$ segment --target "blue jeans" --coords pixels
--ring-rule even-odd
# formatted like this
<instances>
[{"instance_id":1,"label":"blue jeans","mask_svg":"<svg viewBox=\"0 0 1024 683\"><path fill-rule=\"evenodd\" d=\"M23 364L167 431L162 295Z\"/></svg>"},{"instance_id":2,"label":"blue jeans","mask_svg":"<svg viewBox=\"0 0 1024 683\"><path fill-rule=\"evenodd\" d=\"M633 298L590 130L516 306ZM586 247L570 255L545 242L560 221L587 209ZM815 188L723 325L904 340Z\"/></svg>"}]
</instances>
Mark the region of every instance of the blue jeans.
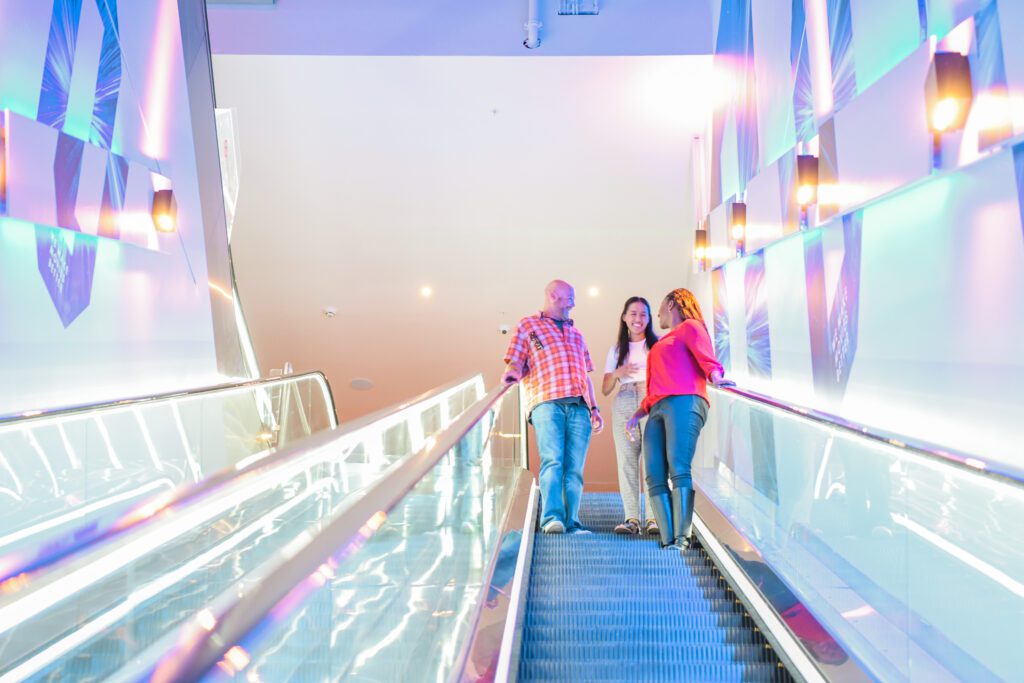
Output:
<instances>
[{"instance_id":1,"label":"blue jeans","mask_svg":"<svg viewBox=\"0 0 1024 683\"><path fill-rule=\"evenodd\" d=\"M535 430L540 459L539 484L542 502L541 527L554 520L561 522L567 531L583 527L578 518L583 488L583 468L592 430L590 409L582 402L568 403L550 401L538 405L533 410L530 418Z\"/></svg>"},{"instance_id":2,"label":"blue jeans","mask_svg":"<svg viewBox=\"0 0 1024 683\"><path fill-rule=\"evenodd\" d=\"M675 395L661 399L651 408L643 438L648 489L650 497L669 492L668 481L672 482L673 488L692 487L691 466L700 432L705 422L709 405L702 397L695 395Z\"/></svg>"}]
</instances>

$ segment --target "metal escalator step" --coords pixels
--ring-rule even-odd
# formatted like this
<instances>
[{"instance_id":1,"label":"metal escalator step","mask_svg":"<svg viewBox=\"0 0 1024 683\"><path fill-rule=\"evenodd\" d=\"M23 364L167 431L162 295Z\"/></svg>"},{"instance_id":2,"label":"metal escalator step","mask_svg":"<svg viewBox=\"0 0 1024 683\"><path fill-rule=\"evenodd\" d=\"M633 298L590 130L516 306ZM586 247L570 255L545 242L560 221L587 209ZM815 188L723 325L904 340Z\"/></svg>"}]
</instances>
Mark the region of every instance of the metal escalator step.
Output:
<instances>
[{"instance_id":1,"label":"metal escalator step","mask_svg":"<svg viewBox=\"0 0 1024 683\"><path fill-rule=\"evenodd\" d=\"M655 625L604 628L594 628L585 634L587 644L601 645L623 643L633 645L638 643L749 644L759 643L755 632L745 627L726 627L690 625L683 627L674 624L667 627L659 624ZM554 643L579 643L581 634L579 628L565 629L552 627L538 628L530 628L530 633L524 635L523 642Z\"/></svg>"},{"instance_id":2,"label":"metal escalator step","mask_svg":"<svg viewBox=\"0 0 1024 683\"><path fill-rule=\"evenodd\" d=\"M628 611L618 611L603 615L603 625L602 632L618 629L631 629L641 626L664 629L687 627L706 628L743 627L743 616L735 612L717 613L698 611L688 614L681 614L675 611L632 609ZM591 624L593 619L589 613L569 614L555 614L536 611L527 616L526 625L540 631L553 627L576 628Z\"/></svg>"},{"instance_id":3,"label":"metal escalator step","mask_svg":"<svg viewBox=\"0 0 1024 683\"><path fill-rule=\"evenodd\" d=\"M708 638L697 638L692 643L690 638L680 639L667 643L633 642L601 643L529 642L524 644L524 655L537 659L557 660L569 647L574 648L573 656L585 661L605 658L621 661L644 661L666 663L695 664L768 663L763 646L750 644L725 646L720 642L715 642L714 634L689 634Z\"/></svg>"},{"instance_id":4,"label":"metal escalator step","mask_svg":"<svg viewBox=\"0 0 1024 683\"><path fill-rule=\"evenodd\" d=\"M638 681L675 683L682 681L755 683L759 682L772 683L785 680L776 665L731 663L727 664L692 664L682 663L621 661L613 659L589 660L584 663L547 660L524 661L521 667L520 676L521 680L571 682Z\"/></svg>"},{"instance_id":5,"label":"metal escalator step","mask_svg":"<svg viewBox=\"0 0 1024 683\"><path fill-rule=\"evenodd\" d=\"M623 517L617 494L585 494L582 514L583 524L595 533L583 536L538 534L535 543L523 629L519 676L521 681L764 681L790 683L790 679L738 603L706 554L696 547L684 553L661 549L652 538L618 536L609 532Z\"/></svg>"}]
</instances>

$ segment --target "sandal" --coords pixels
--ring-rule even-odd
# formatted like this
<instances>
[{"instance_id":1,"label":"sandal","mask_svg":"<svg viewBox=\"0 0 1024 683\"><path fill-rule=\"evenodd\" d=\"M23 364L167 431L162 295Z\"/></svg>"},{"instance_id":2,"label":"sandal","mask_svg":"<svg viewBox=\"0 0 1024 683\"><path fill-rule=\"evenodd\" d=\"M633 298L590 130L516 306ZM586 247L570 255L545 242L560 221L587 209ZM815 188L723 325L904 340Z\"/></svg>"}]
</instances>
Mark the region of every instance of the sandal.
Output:
<instances>
[{"instance_id":1,"label":"sandal","mask_svg":"<svg viewBox=\"0 0 1024 683\"><path fill-rule=\"evenodd\" d=\"M656 520L654 519L648 519L646 523L644 533L647 535L657 536L660 532L660 529Z\"/></svg>"},{"instance_id":2,"label":"sandal","mask_svg":"<svg viewBox=\"0 0 1024 683\"><path fill-rule=\"evenodd\" d=\"M613 530L614 533L622 535L636 535L640 534L640 529L639 520L631 518L616 526Z\"/></svg>"}]
</instances>

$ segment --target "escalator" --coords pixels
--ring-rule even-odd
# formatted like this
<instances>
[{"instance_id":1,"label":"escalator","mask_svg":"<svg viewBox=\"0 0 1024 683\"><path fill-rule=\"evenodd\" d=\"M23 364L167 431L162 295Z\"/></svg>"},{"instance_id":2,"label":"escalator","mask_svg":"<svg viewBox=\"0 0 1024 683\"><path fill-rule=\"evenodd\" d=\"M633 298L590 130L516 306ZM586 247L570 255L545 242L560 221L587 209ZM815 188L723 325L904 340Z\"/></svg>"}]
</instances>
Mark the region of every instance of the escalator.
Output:
<instances>
[{"instance_id":1,"label":"escalator","mask_svg":"<svg viewBox=\"0 0 1024 683\"><path fill-rule=\"evenodd\" d=\"M783 683L791 679L769 645L706 553L696 546L681 553L662 549L652 537L614 535L611 529L623 519L619 494L591 493L584 496L580 519L592 535L538 535L535 543L518 679L524 681L758 681Z\"/></svg>"},{"instance_id":2,"label":"escalator","mask_svg":"<svg viewBox=\"0 0 1024 683\"><path fill-rule=\"evenodd\" d=\"M264 459L189 487L162 508L49 556L40 548L15 558L36 560L0 577L0 680L477 681L715 681L1010 680L1021 656L1011 645L1021 637L1022 551L1005 537L1024 516L1024 495L1019 479L898 442L892 443L743 391L717 392L693 468L699 494L694 526L699 543L681 555L648 537L622 537L610 533L623 514L617 494L585 493L581 519L592 534L535 534L539 492L525 466L524 423L516 387L499 387L484 395L478 379L351 425L310 436ZM975 604L936 605L933 597L953 586ZM959 623L975 609L986 618L965 629ZM15 566L3 555L0 568Z\"/></svg>"}]
</instances>

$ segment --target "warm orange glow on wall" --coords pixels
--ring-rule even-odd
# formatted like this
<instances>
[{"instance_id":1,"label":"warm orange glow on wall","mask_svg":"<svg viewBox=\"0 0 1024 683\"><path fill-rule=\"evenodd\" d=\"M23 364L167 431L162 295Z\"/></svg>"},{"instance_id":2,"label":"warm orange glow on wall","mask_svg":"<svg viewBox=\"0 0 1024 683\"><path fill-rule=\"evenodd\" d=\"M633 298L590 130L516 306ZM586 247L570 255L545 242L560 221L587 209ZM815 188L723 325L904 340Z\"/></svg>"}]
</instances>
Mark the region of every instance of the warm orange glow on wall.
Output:
<instances>
[{"instance_id":1,"label":"warm orange glow on wall","mask_svg":"<svg viewBox=\"0 0 1024 683\"><path fill-rule=\"evenodd\" d=\"M155 228L162 232L172 232L176 230L176 202L172 190L159 190L154 193L152 209L152 216Z\"/></svg>"},{"instance_id":2,"label":"warm orange glow on wall","mask_svg":"<svg viewBox=\"0 0 1024 683\"><path fill-rule=\"evenodd\" d=\"M1012 110L1010 97L1006 91L999 89L979 94L972 108L975 121L981 130L992 130L1012 126Z\"/></svg>"},{"instance_id":3,"label":"warm orange glow on wall","mask_svg":"<svg viewBox=\"0 0 1024 683\"><path fill-rule=\"evenodd\" d=\"M796 195L797 203L802 206L806 206L813 203L814 195L814 187L807 185L803 185L798 188Z\"/></svg>"},{"instance_id":4,"label":"warm orange glow on wall","mask_svg":"<svg viewBox=\"0 0 1024 683\"><path fill-rule=\"evenodd\" d=\"M946 98L936 103L931 114L931 126L933 131L938 132L942 132L950 129L958 117L960 112L960 104L956 99L950 98Z\"/></svg>"},{"instance_id":5,"label":"warm orange glow on wall","mask_svg":"<svg viewBox=\"0 0 1024 683\"><path fill-rule=\"evenodd\" d=\"M936 52L933 56L926 83L926 99L929 112L929 127L933 133L942 133L950 130L961 129L965 125L973 97L972 81L968 58L956 52Z\"/></svg>"},{"instance_id":6,"label":"warm orange glow on wall","mask_svg":"<svg viewBox=\"0 0 1024 683\"><path fill-rule=\"evenodd\" d=\"M171 79L174 68L180 29L179 24L176 0L159 0L159 5L146 82L147 86L143 108L144 136L141 148L146 155L155 159L161 159L166 156L168 149L168 123L171 118L171 108L170 92L172 85Z\"/></svg>"},{"instance_id":7,"label":"warm orange glow on wall","mask_svg":"<svg viewBox=\"0 0 1024 683\"><path fill-rule=\"evenodd\" d=\"M797 158L797 183L796 200L800 206L805 207L817 201L818 185L818 158L812 155L800 154Z\"/></svg>"}]
</instances>

